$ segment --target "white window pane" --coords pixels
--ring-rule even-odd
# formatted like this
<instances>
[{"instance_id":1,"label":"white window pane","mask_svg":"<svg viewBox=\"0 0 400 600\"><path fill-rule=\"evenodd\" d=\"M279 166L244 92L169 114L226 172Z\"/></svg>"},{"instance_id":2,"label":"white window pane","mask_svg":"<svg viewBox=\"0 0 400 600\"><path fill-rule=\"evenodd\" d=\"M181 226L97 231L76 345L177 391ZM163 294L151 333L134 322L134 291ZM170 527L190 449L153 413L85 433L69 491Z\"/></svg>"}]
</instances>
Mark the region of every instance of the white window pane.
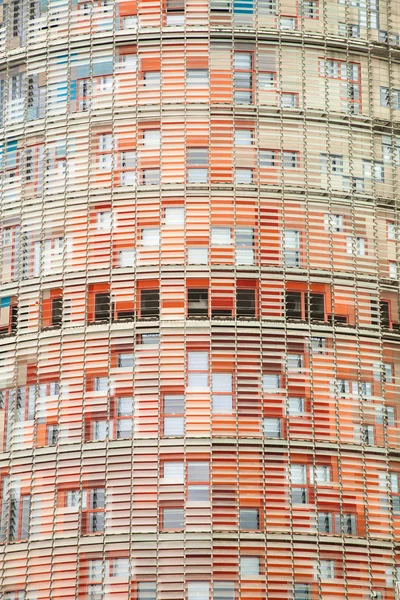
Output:
<instances>
[{"instance_id":1,"label":"white window pane","mask_svg":"<svg viewBox=\"0 0 400 600\"><path fill-rule=\"evenodd\" d=\"M198 370L208 370L208 352L188 352L188 367L189 371Z\"/></svg>"},{"instance_id":2,"label":"white window pane","mask_svg":"<svg viewBox=\"0 0 400 600\"><path fill-rule=\"evenodd\" d=\"M204 87L208 86L208 70L204 69L188 69L186 75L186 83L188 87Z\"/></svg>"},{"instance_id":3,"label":"white window pane","mask_svg":"<svg viewBox=\"0 0 400 600\"><path fill-rule=\"evenodd\" d=\"M284 236L284 244L286 249L297 249L297 251L300 247L300 231L296 230L285 229Z\"/></svg>"},{"instance_id":4,"label":"white window pane","mask_svg":"<svg viewBox=\"0 0 400 600\"><path fill-rule=\"evenodd\" d=\"M149 72L145 72L144 75L144 85L146 89L159 89L160 87L160 72L155 71L151 71Z\"/></svg>"},{"instance_id":5,"label":"white window pane","mask_svg":"<svg viewBox=\"0 0 400 600\"><path fill-rule=\"evenodd\" d=\"M253 181L253 170L251 169L236 169L235 172L235 184L251 184Z\"/></svg>"},{"instance_id":6,"label":"white window pane","mask_svg":"<svg viewBox=\"0 0 400 600\"><path fill-rule=\"evenodd\" d=\"M180 529L184 527L184 510L180 508L173 508L169 509L165 508L163 510L163 527L167 529Z\"/></svg>"},{"instance_id":7,"label":"white window pane","mask_svg":"<svg viewBox=\"0 0 400 600\"><path fill-rule=\"evenodd\" d=\"M252 67L252 58L250 53L240 52L236 52L234 55L234 68L240 70L250 70Z\"/></svg>"},{"instance_id":8,"label":"white window pane","mask_svg":"<svg viewBox=\"0 0 400 600\"><path fill-rule=\"evenodd\" d=\"M232 392L232 374L228 373L212 373L212 386L213 392Z\"/></svg>"},{"instance_id":9,"label":"white window pane","mask_svg":"<svg viewBox=\"0 0 400 600\"><path fill-rule=\"evenodd\" d=\"M144 228L146 229L142 229L142 245L145 246L159 246L160 238L160 232L159 228Z\"/></svg>"},{"instance_id":10,"label":"white window pane","mask_svg":"<svg viewBox=\"0 0 400 600\"><path fill-rule=\"evenodd\" d=\"M231 229L227 227L211 227L211 245L215 245L228 246L232 244L231 235Z\"/></svg>"},{"instance_id":11,"label":"white window pane","mask_svg":"<svg viewBox=\"0 0 400 600\"><path fill-rule=\"evenodd\" d=\"M165 224L169 226L175 226L179 225L183 226L184 224L185 212L183 207L170 207L165 209Z\"/></svg>"},{"instance_id":12,"label":"white window pane","mask_svg":"<svg viewBox=\"0 0 400 600\"><path fill-rule=\"evenodd\" d=\"M188 248L188 264L195 265L208 265L208 248Z\"/></svg>"},{"instance_id":13,"label":"white window pane","mask_svg":"<svg viewBox=\"0 0 400 600\"><path fill-rule=\"evenodd\" d=\"M232 396L230 395L218 394L220 395L213 395L212 408L214 414L228 414L232 412Z\"/></svg>"},{"instance_id":14,"label":"white window pane","mask_svg":"<svg viewBox=\"0 0 400 600\"><path fill-rule=\"evenodd\" d=\"M277 418L264 418L263 423L263 432L266 437L271 438L281 438L281 419Z\"/></svg>"},{"instance_id":15,"label":"white window pane","mask_svg":"<svg viewBox=\"0 0 400 600\"><path fill-rule=\"evenodd\" d=\"M235 145L246 146L251 146L252 144L252 140L253 136L252 134L252 130L238 129L239 130L235 130L234 137L235 141Z\"/></svg>"},{"instance_id":16,"label":"white window pane","mask_svg":"<svg viewBox=\"0 0 400 600\"><path fill-rule=\"evenodd\" d=\"M101 579L102 577L102 568L103 564L101 560L90 560L88 566L88 576L89 580L97 579Z\"/></svg>"},{"instance_id":17,"label":"white window pane","mask_svg":"<svg viewBox=\"0 0 400 600\"><path fill-rule=\"evenodd\" d=\"M262 378L263 391L275 391L279 389L280 387L280 375L276 374L264 374Z\"/></svg>"},{"instance_id":18,"label":"white window pane","mask_svg":"<svg viewBox=\"0 0 400 600\"><path fill-rule=\"evenodd\" d=\"M239 265L253 265L254 263L254 250L251 248L246 248L236 247L236 264Z\"/></svg>"},{"instance_id":19,"label":"white window pane","mask_svg":"<svg viewBox=\"0 0 400 600\"><path fill-rule=\"evenodd\" d=\"M132 436L133 426L132 421L128 419L120 419L117 421L116 428L116 435L118 439L128 439Z\"/></svg>"},{"instance_id":20,"label":"white window pane","mask_svg":"<svg viewBox=\"0 0 400 600\"><path fill-rule=\"evenodd\" d=\"M128 558L115 558L112 562L112 576L115 577L125 578L129 577L129 567L130 567Z\"/></svg>"},{"instance_id":21,"label":"white window pane","mask_svg":"<svg viewBox=\"0 0 400 600\"><path fill-rule=\"evenodd\" d=\"M108 423L105 419L101 421L94 421L92 424L92 439L95 440L104 440L107 436Z\"/></svg>"},{"instance_id":22,"label":"white window pane","mask_svg":"<svg viewBox=\"0 0 400 600\"><path fill-rule=\"evenodd\" d=\"M208 374L206 373L189 373L188 378L188 387L195 388L207 388L208 386Z\"/></svg>"},{"instance_id":23,"label":"white window pane","mask_svg":"<svg viewBox=\"0 0 400 600\"><path fill-rule=\"evenodd\" d=\"M183 417L164 417L164 436L182 436L184 433L184 421Z\"/></svg>"},{"instance_id":24,"label":"white window pane","mask_svg":"<svg viewBox=\"0 0 400 600\"><path fill-rule=\"evenodd\" d=\"M209 502L209 485L190 485L188 488L188 501L193 502Z\"/></svg>"},{"instance_id":25,"label":"white window pane","mask_svg":"<svg viewBox=\"0 0 400 600\"><path fill-rule=\"evenodd\" d=\"M149 333L143 333L142 336L142 340L141 340L143 345L158 345L159 343L159 334Z\"/></svg>"},{"instance_id":26,"label":"white window pane","mask_svg":"<svg viewBox=\"0 0 400 600\"><path fill-rule=\"evenodd\" d=\"M123 368L128 368L133 367L134 362L134 358L132 353L120 353L118 356L118 367Z\"/></svg>"},{"instance_id":27,"label":"white window pane","mask_svg":"<svg viewBox=\"0 0 400 600\"><path fill-rule=\"evenodd\" d=\"M160 182L160 170L158 169L143 169L143 184L146 185L158 185Z\"/></svg>"},{"instance_id":28,"label":"white window pane","mask_svg":"<svg viewBox=\"0 0 400 600\"><path fill-rule=\"evenodd\" d=\"M108 388L109 379L106 377L96 377L94 380L94 391L103 392L107 392Z\"/></svg>"},{"instance_id":29,"label":"white window pane","mask_svg":"<svg viewBox=\"0 0 400 600\"><path fill-rule=\"evenodd\" d=\"M135 263L135 251L132 247L132 249L128 249L120 250L118 256L118 266L121 267L134 267Z\"/></svg>"},{"instance_id":30,"label":"white window pane","mask_svg":"<svg viewBox=\"0 0 400 600\"><path fill-rule=\"evenodd\" d=\"M190 461L188 464L188 482L192 482L209 481L209 462L204 462Z\"/></svg>"},{"instance_id":31,"label":"white window pane","mask_svg":"<svg viewBox=\"0 0 400 600\"><path fill-rule=\"evenodd\" d=\"M169 482L180 483L184 482L184 462L168 462L170 461L164 463L164 480Z\"/></svg>"},{"instance_id":32,"label":"white window pane","mask_svg":"<svg viewBox=\"0 0 400 600\"><path fill-rule=\"evenodd\" d=\"M208 170L204 168L189 168L188 171L188 183L207 183L208 181Z\"/></svg>"},{"instance_id":33,"label":"white window pane","mask_svg":"<svg viewBox=\"0 0 400 600\"><path fill-rule=\"evenodd\" d=\"M143 133L143 138L144 146L147 147L159 147L160 145L160 130L152 129L150 130L145 130Z\"/></svg>"},{"instance_id":34,"label":"white window pane","mask_svg":"<svg viewBox=\"0 0 400 600\"><path fill-rule=\"evenodd\" d=\"M241 577L252 577L260 575L260 562L259 557L251 556L241 556L240 559L240 573Z\"/></svg>"},{"instance_id":35,"label":"white window pane","mask_svg":"<svg viewBox=\"0 0 400 600\"><path fill-rule=\"evenodd\" d=\"M293 397L288 399L288 411L289 415L293 416L302 414L304 411L304 399L302 398L293 398Z\"/></svg>"},{"instance_id":36,"label":"white window pane","mask_svg":"<svg viewBox=\"0 0 400 600\"><path fill-rule=\"evenodd\" d=\"M306 466L304 465L296 464L292 464L290 468L290 480L292 484L299 484L303 485L306 484Z\"/></svg>"},{"instance_id":37,"label":"white window pane","mask_svg":"<svg viewBox=\"0 0 400 600\"><path fill-rule=\"evenodd\" d=\"M105 212L98 212L97 215L97 228L100 229L110 229L112 224L112 214L109 210Z\"/></svg>"},{"instance_id":38,"label":"white window pane","mask_svg":"<svg viewBox=\"0 0 400 600\"><path fill-rule=\"evenodd\" d=\"M132 397L122 397L117 399L117 416L121 417L122 416L130 416L132 415L133 407L133 401Z\"/></svg>"},{"instance_id":39,"label":"white window pane","mask_svg":"<svg viewBox=\"0 0 400 600\"><path fill-rule=\"evenodd\" d=\"M288 369L298 369L303 367L303 355L291 354L289 354L287 360Z\"/></svg>"},{"instance_id":40,"label":"white window pane","mask_svg":"<svg viewBox=\"0 0 400 600\"><path fill-rule=\"evenodd\" d=\"M188 587L188 600L209 600L210 596L210 585L208 581L189 581L187 585Z\"/></svg>"}]
</instances>

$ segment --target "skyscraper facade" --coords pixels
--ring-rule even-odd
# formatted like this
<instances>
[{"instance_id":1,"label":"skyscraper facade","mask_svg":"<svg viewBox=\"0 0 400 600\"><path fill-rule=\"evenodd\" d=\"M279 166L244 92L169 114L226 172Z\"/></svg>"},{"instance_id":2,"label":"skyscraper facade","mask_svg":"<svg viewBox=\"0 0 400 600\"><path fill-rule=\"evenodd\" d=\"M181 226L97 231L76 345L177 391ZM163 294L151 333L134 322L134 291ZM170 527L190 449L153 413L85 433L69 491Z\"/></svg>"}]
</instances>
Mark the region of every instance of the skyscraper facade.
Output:
<instances>
[{"instance_id":1,"label":"skyscraper facade","mask_svg":"<svg viewBox=\"0 0 400 600\"><path fill-rule=\"evenodd\" d=\"M0 598L17 600L398 600L400 592L400 320L399 315L400 1L391 0L3 0L0 34L1 278L0 337Z\"/></svg>"}]
</instances>

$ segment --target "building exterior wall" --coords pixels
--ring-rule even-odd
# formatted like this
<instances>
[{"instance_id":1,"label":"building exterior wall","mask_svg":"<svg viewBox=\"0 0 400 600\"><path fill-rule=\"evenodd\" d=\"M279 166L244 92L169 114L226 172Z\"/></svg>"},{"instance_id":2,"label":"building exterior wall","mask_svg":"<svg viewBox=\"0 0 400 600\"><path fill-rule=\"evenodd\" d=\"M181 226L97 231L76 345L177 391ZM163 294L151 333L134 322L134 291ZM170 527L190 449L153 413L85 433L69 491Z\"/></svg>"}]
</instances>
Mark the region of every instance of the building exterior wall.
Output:
<instances>
[{"instance_id":1,"label":"building exterior wall","mask_svg":"<svg viewBox=\"0 0 400 600\"><path fill-rule=\"evenodd\" d=\"M400 598L400 361L398 180L400 164L400 3L395 0L243 0L89 1L5 0L0 9L1 300L0 313L0 597L9 600L396 600Z\"/></svg>"}]
</instances>

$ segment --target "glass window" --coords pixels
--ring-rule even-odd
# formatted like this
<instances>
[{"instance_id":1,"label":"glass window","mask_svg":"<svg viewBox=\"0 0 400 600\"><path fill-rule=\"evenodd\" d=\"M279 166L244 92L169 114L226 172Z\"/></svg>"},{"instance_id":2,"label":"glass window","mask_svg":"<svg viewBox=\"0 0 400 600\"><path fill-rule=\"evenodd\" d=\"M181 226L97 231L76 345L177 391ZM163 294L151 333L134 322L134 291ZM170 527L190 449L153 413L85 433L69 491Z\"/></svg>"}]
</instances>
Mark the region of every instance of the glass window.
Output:
<instances>
[{"instance_id":1,"label":"glass window","mask_svg":"<svg viewBox=\"0 0 400 600\"><path fill-rule=\"evenodd\" d=\"M251 530L259 530L259 510L251 508L239 508L239 525L240 529Z\"/></svg>"},{"instance_id":2,"label":"glass window","mask_svg":"<svg viewBox=\"0 0 400 600\"><path fill-rule=\"evenodd\" d=\"M160 130L154 129L151 129L143 131L143 143L145 147L151 147L158 148L160 145Z\"/></svg>"},{"instance_id":3,"label":"glass window","mask_svg":"<svg viewBox=\"0 0 400 600\"><path fill-rule=\"evenodd\" d=\"M163 517L163 529L184 529L184 508L164 508L162 513Z\"/></svg>"},{"instance_id":4,"label":"glass window","mask_svg":"<svg viewBox=\"0 0 400 600\"><path fill-rule=\"evenodd\" d=\"M280 387L280 375L278 374L264 374L262 377L262 383L263 391L275 391L279 389Z\"/></svg>"},{"instance_id":5,"label":"glass window","mask_svg":"<svg viewBox=\"0 0 400 600\"><path fill-rule=\"evenodd\" d=\"M321 560L320 563L320 578L323 579L331 579L335 577L334 565L334 561L332 560Z\"/></svg>"},{"instance_id":6,"label":"glass window","mask_svg":"<svg viewBox=\"0 0 400 600\"><path fill-rule=\"evenodd\" d=\"M210 583L207 581L188 581L187 585L188 591L188 600L210 600Z\"/></svg>"},{"instance_id":7,"label":"glass window","mask_svg":"<svg viewBox=\"0 0 400 600\"><path fill-rule=\"evenodd\" d=\"M208 352L188 352L188 387L204 388L208 387Z\"/></svg>"},{"instance_id":8,"label":"glass window","mask_svg":"<svg viewBox=\"0 0 400 600\"><path fill-rule=\"evenodd\" d=\"M109 561L110 571L110 576L112 577L125 578L129 578L130 562L128 558L114 558Z\"/></svg>"},{"instance_id":9,"label":"glass window","mask_svg":"<svg viewBox=\"0 0 400 600\"><path fill-rule=\"evenodd\" d=\"M188 264L193 265L208 265L208 248L201 248L188 247Z\"/></svg>"},{"instance_id":10,"label":"glass window","mask_svg":"<svg viewBox=\"0 0 400 600\"><path fill-rule=\"evenodd\" d=\"M186 72L186 83L187 87L208 87L209 80L208 69L188 69Z\"/></svg>"},{"instance_id":11,"label":"glass window","mask_svg":"<svg viewBox=\"0 0 400 600\"><path fill-rule=\"evenodd\" d=\"M165 209L165 224L169 226L183 226L185 219L185 211L183 207L169 207Z\"/></svg>"},{"instance_id":12,"label":"glass window","mask_svg":"<svg viewBox=\"0 0 400 600\"><path fill-rule=\"evenodd\" d=\"M109 381L108 377L95 377L94 380L94 391L99 392L106 392L108 391Z\"/></svg>"},{"instance_id":13,"label":"glass window","mask_svg":"<svg viewBox=\"0 0 400 600\"><path fill-rule=\"evenodd\" d=\"M184 483L184 464L181 460L181 462L169 461L164 462L164 467L163 476L165 481L176 483Z\"/></svg>"},{"instance_id":14,"label":"glass window","mask_svg":"<svg viewBox=\"0 0 400 600\"><path fill-rule=\"evenodd\" d=\"M296 230L288 229L284 229L284 236L283 240L284 250L285 265L288 267L300 267L300 231Z\"/></svg>"},{"instance_id":15,"label":"glass window","mask_svg":"<svg viewBox=\"0 0 400 600\"><path fill-rule=\"evenodd\" d=\"M134 267L135 265L135 260L136 256L135 249L133 248L128 248L126 249L120 250L118 253L118 266L121 267Z\"/></svg>"},{"instance_id":16,"label":"glass window","mask_svg":"<svg viewBox=\"0 0 400 600\"><path fill-rule=\"evenodd\" d=\"M347 239L347 254L351 254L355 253L356 256L366 256L366 239L362 237L347 236L346 241Z\"/></svg>"},{"instance_id":17,"label":"glass window","mask_svg":"<svg viewBox=\"0 0 400 600\"><path fill-rule=\"evenodd\" d=\"M276 152L273 150L260 150L259 153L259 158L260 168L272 168L276 166Z\"/></svg>"},{"instance_id":18,"label":"glass window","mask_svg":"<svg viewBox=\"0 0 400 600\"><path fill-rule=\"evenodd\" d=\"M105 440L107 436L108 426L108 421L106 420L96 420L92 422L92 424L91 431L92 429L91 439L94 440L100 441L101 440Z\"/></svg>"},{"instance_id":19,"label":"glass window","mask_svg":"<svg viewBox=\"0 0 400 600\"><path fill-rule=\"evenodd\" d=\"M164 436L184 436L184 397L175 395L166 395L164 398Z\"/></svg>"},{"instance_id":20,"label":"glass window","mask_svg":"<svg viewBox=\"0 0 400 600\"><path fill-rule=\"evenodd\" d=\"M263 432L266 438L281 438L282 434L281 429L282 431L281 418L263 418Z\"/></svg>"},{"instance_id":21,"label":"glass window","mask_svg":"<svg viewBox=\"0 0 400 600\"><path fill-rule=\"evenodd\" d=\"M143 169L142 174L143 180L143 184L146 185L159 185L160 183L160 170L158 169Z\"/></svg>"},{"instance_id":22,"label":"glass window","mask_svg":"<svg viewBox=\"0 0 400 600\"><path fill-rule=\"evenodd\" d=\"M159 246L160 240L160 232L159 228L146 228L142 229L142 245L145 246Z\"/></svg>"},{"instance_id":23,"label":"glass window","mask_svg":"<svg viewBox=\"0 0 400 600\"><path fill-rule=\"evenodd\" d=\"M216 580L218 581L214 581L213 588L213 600L235 600L236 596L235 589L235 583L232 581L220 581Z\"/></svg>"},{"instance_id":24,"label":"glass window","mask_svg":"<svg viewBox=\"0 0 400 600\"><path fill-rule=\"evenodd\" d=\"M118 354L118 367L121 368L132 368L134 365L134 357L133 353L122 353Z\"/></svg>"},{"instance_id":25,"label":"glass window","mask_svg":"<svg viewBox=\"0 0 400 600\"><path fill-rule=\"evenodd\" d=\"M288 370L295 370L303 368L304 364L304 356L301 354L288 354L287 359L287 364Z\"/></svg>"},{"instance_id":26,"label":"glass window","mask_svg":"<svg viewBox=\"0 0 400 600\"><path fill-rule=\"evenodd\" d=\"M291 398L288 398L288 415L291 416L298 416L303 414L304 412L304 398L293 397L289 397Z\"/></svg>"},{"instance_id":27,"label":"glass window","mask_svg":"<svg viewBox=\"0 0 400 600\"><path fill-rule=\"evenodd\" d=\"M310 584L306 583L295 583L294 586L294 596L293 600L311 600L311 588Z\"/></svg>"},{"instance_id":28,"label":"glass window","mask_svg":"<svg viewBox=\"0 0 400 600\"><path fill-rule=\"evenodd\" d=\"M143 77L144 81L144 85L146 89L159 89L160 87L160 72L158 71L147 71L149 72L144 72Z\"/></svg>"},{"instance_id":29,"label":"glass window","mask_svg":"<svg viewBox=\"0 0 400 600\"><path fill-rule=\"evenodd\" d=\"M195 502L209 502L209 484L208 463L200 463L190 462L188 466L188 501Z\"/></svg>"},{"instance_id":30,"label":"glass window","mask_svg":"<svg viewBox=\"0 0 400 600\"><path fill-rule=\"evenodd\" d=\"M260 575L260 561L259 557L255 556L240 556L240 573L241 577L256 577Z\"/></svg>"},{"instance_id":31,"label":"glass window","mask_svg":"<svg viewBox=\"0 0 400 600\"><path fill-rule=\"evenodd\" d=\"M101 579L102 577L103 568L103 564L102 560L89 560L88 567L88 576L89 580L97 579Z\"/></svg>"},{"instance_id":32,"label":"glass window","mask_svg":"<svg viewBox=\"0 0 400 600\"><path fill-rule=\"evenodd\" d=\"M236 170L235 168L235 184L251 184L253 181L253 171L254 170L250 169L237 168Z\"/></svg>"},{"instance_id":33,"label":"glass window","mask_svg":"<svg viewBox=\"0 0 400 600\"><path fill-rule=\"evenodd\" d=\"M342 232L344 231L343 215L333 214L324 214L324 225L325 231Z\"/></svg>"},{"instance_id":34,"label":"glass window","mask_svg":"<svg viewBox=\"0 0 400 600\"><path fill-rule=\"evenodd\" d=\"M112 226L112 212L110 211L101 211L97 213L97 229L102 230L110 230Z\"/></svg>"},{"instance_id":35,"label":"glass window","mask_svg":"<svg viewBox=\"0 0 400 600\"><path fill-rule=\"evenodd\" d=\"M242 129L237 129L234 133L235 145L242 146L251 146L253 142L253 132L252 130Z\"/></svg>"},{"instance_id":36,"label":"glass window","mask_svg":"<svg viewBox=\"0 0 400 600\"><path fill-rule=\"evenodd\" d=\"M137 600L157 600L157 586L156 581L145 581L143 582L138 582L137 587Z\"/></svg>"},{"instance_id":37,"label":"glass window","mask_svg":"<svg viewBox=\"0 0 400 600\"><path fill-rule=\"evenodd\" d=\"M213 414L232 413L232 373L212 373L212 385L213 391L212 404Z\"/></svg>"},{"instance_id":38,"label":"glass window","mask_svg":"<svg viewBox=\"0 0 400 600\"><path fill-rule=\"evenodd\" d=\"M315 482L319 485L323 485L327 483L331 482L331 467L328 465L316 465L315 467L311 466L310 469L310 482L314 484L314 472L315 474Z\"/></svg>"},{"instance_id":39,"label":"glass window","mask_svg":"<svg viewBox=\"0 0 400 600\"><path fill-rule=\"evenodd\" d=\"M299 167L298 162L298 154L297 152L289 151L283 151L282 156L282 165L284 169L290 169Z\"/></svg>"},{"instance_id":40,"label":"glass window","mask_svg":"<svg viewBox=\"0 0 400 600\"><path fill-rule=\"evenodd\" d=\"M332 533L333 531L332 518L332 514L327 512L319 512L317 521L318 527L318 531L321 533Z\"/></svg>"},{"instance_id":41,"label":"glass window","mask_svg":"<svg viewBox=\"0 0 400 600\"><path fill-rule=\"evenodd\" d=\"M211 246L229 246L232 244L231 233L231 229L228 227L211 227Z\"/></svg>"}]
</instances>

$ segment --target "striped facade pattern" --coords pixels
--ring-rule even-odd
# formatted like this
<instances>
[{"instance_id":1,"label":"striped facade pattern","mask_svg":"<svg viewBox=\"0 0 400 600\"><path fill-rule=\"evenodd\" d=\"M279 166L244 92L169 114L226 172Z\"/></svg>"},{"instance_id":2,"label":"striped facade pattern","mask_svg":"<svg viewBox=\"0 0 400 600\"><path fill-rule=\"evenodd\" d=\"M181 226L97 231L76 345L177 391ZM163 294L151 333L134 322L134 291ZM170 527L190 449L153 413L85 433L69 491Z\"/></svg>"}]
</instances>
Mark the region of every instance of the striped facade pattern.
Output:
<instances>
[{"instance_id":1,"label":"striped facade pattern","mask_svg":"<svg viewBox=\"0 0 400 600\"><path fill-rule=\"evenodd\" d=\"M394 0L5 0L0 5L0 195L1 199L0 408L0 598L14 600L399 600L400 594L400 346L398 185L400 164L400 2Z\"/></svg>"}]
</instances>

